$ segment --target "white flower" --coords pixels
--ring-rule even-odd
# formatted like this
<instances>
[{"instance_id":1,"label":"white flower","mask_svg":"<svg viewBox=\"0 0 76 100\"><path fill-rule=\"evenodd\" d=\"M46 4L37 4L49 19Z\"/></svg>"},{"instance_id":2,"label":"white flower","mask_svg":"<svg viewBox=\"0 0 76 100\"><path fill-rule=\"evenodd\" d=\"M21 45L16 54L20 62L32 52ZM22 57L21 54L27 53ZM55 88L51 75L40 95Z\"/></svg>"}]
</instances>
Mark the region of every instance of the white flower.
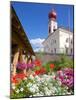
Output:
<instances>
[{"instance_id":1,"label":"white flower","mask_svg":"<svg viewBox=\"0 0 76 100\"><path fill-rule=\"evenodd\" d=\"M53 86L50 91L49 91L51 95L55 93L55 88Z\"/></svg>"},{"instance_id":2,"label":"white flower","mask_svg":"<svg viewBox=\"0 0 76 100\"><path fill-rule=\"evenodd\" d=\"M30 81L27 85L27 87L31 87L32 85L32 83Z\"/></svg>"},{"instance_id":3,"label":"white flower","mask_svg":"<svg viewBox=\"0 0 76 100\"><path fill-rule=\"evenodd\" d=\"M44 96L44 93L42 92L40 92L40 96Z\"/></svg>"},{"instance_id":4,"label":"white flower","mask_svg":"<svg viewBox=\"0 0 76 100\"><path fill-rule=\"evenodd\" d=\"M45 92L46 97L47 95L50 96L50 92L48 91Z\"/></svg>"},{"instance_id":5,"label":"white flower","mask_svg":"<svg viewBox=\"0 0 76 100\"><path fill-rule=\"evenodd\" d=\"M38 95L35 94L32 96L36 97Z\"/></svg>"},{"instance_id":6,"label":"white flower","mask_svg":"<svg viewBox=\"0 0 76 100\"><path fill-rule=\"evenodd\" d=\"M69 89L67 86L66 89Z\"/></svg>"},{"instance_id":7,"label":"white flower","mask_svg":"<svg viewBox=\"0 0 76 100\"><path fill-rule=\"evenodd\" d=\"M51 77L52 78L54 79L55 77L55 73L53 71Z\"/></svg>"},{"instance_id":8,"label":"white flower","mask_svg":"<svg viewBox=\"0 0 76 100\"><path fill-rule=\"evenodd\" d=\"M22 88L20 89L21 93L24 89Z\"/></svg>"},{"instance_id":9,"label":"white flower","mask_svg":"<svg viewBox=\"0 0 76 100\"><path fill-rule=\"evenodd\" d=\"M47 85L47 82L45 80L44 84Z\"/></svg>"},{"instance_id":10,"label":"white flower","mask_svg":"<svg viewBox=\"0 0 76 100\"><path fill-rule=\"evenodd\" d=\"M37 93L39 90L38 86L35 84L32 86L36 91Z\"/></svg>"},{"instance_id":11,"label":"white flower","mask_svg":"<svg viewBox=\"0 0 76 100\"><path fill-rule=\"evenodd\" d=\"M47 78L47 75L45 74L44 73L43 77Z\"/></svg>"},{"instance_id":12,"label":"white flower","mask_svg":"<svg viewBox=\"0 0 76 100\"><path fill-rule=\"evenodd\" d=\"M19 89L18 90L17 88L16 93L19 93Z\"/></svg>"},{"instance_id":13,"label":"white flower","mask_svg":"<svg viewBox=\"0 0 76 100\"><path fill-rule=\"evenodd\" d=\"M35 83L41 84L41 79L38 75L36 77L35 75L34 81L35 79Z\"/></svg>"},{"instance_id":14,"label":"white flower","mask_svg":"<svg viewBox=\"0 0 76 100\"><path fill-rule=\"evenodd\" d=\"M44 91L48 91L48 88L46 87L45 86Z\"/></svg>"},{"instance_id":15,"label":"white flower","mask_svg":"<svg viewBox=\"0 0 76 100\"><path fill-rule=\"evenodd\" d=\"M40 96L40 94L38 93L34 94L37 96Z\"/></svg>"},{"instance_id":16,"label":"white flower","mask_svg":"<svg viewBox=\"0 0 76 100\"><path fill-rule=\"evenodd\" d=\"M16 87L14 83L12 83L12 88L14 91Z\"/></svg>"},{"instance_id":17,"label":"white flower","mask_svg":"<svg viewBox=\"0 0 76 100\"><path fill-rule=\"evenodd\" d=\"M54 77L55 77L55 73L50 74L52 75L45 75L47 74L41 75L38 76L37 74L34 78L33 75L30 75L30 77L28 77L34 81L32 82L29 81L27 85L28 90L34 94L31 96L28 97L37 96L44 96L44 95L48 96L53 95L57 95L59 92L59 95L69 94L68 90L67 92L68 87L64 87L64 88L63 92L60 92L62 87L61 86L61 81L59 79L55 80ZM22 91L25 89L21 88L20 91ZM17 90L16 92L18 93L19 91Z\"/></svg>"},{"instance_id":18,"label":"white flower","mask_svg":"<svg viewBox=\"0 0 76 100\"><path fill-rule=\"evenodd\" d=\"M38 86L35 84L33 84L30 88L29 86L29 90L33 93L40 91L39 90Z\"/></svg>"},{"instance_id":19,"label":"white flower","mask_svg":"<svg viewBox=\"0 0 76 100\"><path fill-rule=\"evenodd\" d=\"M33 77L35 76L31 75L30 74L29 79L33 80L35 78Z\"/></svg>"},{"instance_id":20,"label":"white flower","mask_svg":"<svg viewBox=\"0 0 76 100\"><path fill-rule=\"evenodd\" d=\"M60 80L58 80L58 85L61 86L62 84Z\"/></svg>"},{"instance_id":21,"label":"white flower","mask_svg":"<svg viewBox=\"0 0 76 100\"><path fill-rule=\"evenodd\" d=\"M31 97L32 97L32 95L28 96Z\"/></svg>"},{"instance_id":22,"label":"white flower","mask_svg":"<svg viewBox=\"0 0 76 100\"><path fill-rule=\"evenodd\" d=\"M30 87L29 90L33 93L35 93L36 92L34 88L32 87Z\"/></svg>"},{"instance_id":23,"label":"white flower","mask_svg":"<svg viewBox=\"0 0 76 100\"><path fill-rule=\"evenodd\" d=\"M23 80L27 80L26 76Z\"/></svg>"},{"instance_id":24,"label":"white flower","mask_svg":"<svg viewBox=\"0 0 76 100\"><path fill-rule=\"evenodd\" d=\"M44 83L45 81L45 79L43 78L41 78L41 83Z\"/></svg>"},{"instance_id":25,"label":"white flower","mask_svg":"<svg viewBox=\"0 0 76 100\"><path fill-rule=\"evenodd\" d=\"M35 79L39 79L40 77L37 75L36 74Z\"/></svg>"}]
</instances>

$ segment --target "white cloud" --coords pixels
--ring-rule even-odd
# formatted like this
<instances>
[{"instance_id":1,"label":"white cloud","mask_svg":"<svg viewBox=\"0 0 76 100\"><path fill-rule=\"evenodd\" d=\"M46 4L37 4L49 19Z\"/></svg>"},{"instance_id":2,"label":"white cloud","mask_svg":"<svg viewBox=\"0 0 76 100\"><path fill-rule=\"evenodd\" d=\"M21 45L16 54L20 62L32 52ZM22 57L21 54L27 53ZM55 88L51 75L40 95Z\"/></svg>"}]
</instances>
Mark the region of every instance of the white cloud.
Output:
<instances>
[{"instance_id":1,"label":"white cloud","mask_svg":"<svg viewBox=\"0 0 76 100\"><path fill-rule=\"evenodd\" d=\"M43 47L41 48L37 48L33 50L36 52L42 51L43 53L44 49Z\"/></svg>"},{"instance_id":2,"label":"white cloud","mask_svg":"<svg viewBox=\"0 0 76 100\"><path fill-rule=\"evenodd\" d=\"M42 47L43 46L42 43L45 39L37 38L35 39L31 39L30 42L31 44L36 45Z\"/></svg>"},{"instance_id":3,"label":"white cloud","mask_svg":"<svg viewBox=\"0 0 76 100\"><path fill-rule=\"evenodd\" d=\"M43 50L43 46L42 42L46 39L36 38L35 39L31 39L30 42L35 52L37 52L41 50Z\"/></svg>"},{"instance_id":4,"label":"white cloud","mask_svg":"<svg viewBox=\"0 0 76 100\"><path fill-rule=\"evenodd\" d=\"M40 51L40 48L37 48L33 50L36 52Z\"/></svg>"}]
</instances>

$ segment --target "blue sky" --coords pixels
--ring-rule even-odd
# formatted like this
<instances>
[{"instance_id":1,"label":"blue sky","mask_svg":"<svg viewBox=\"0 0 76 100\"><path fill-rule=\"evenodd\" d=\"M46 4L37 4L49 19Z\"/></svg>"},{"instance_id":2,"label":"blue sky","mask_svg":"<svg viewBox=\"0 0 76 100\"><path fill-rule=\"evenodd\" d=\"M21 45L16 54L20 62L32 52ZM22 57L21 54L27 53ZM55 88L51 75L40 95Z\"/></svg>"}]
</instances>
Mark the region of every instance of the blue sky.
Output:
<instances>
[{"instance_id":1,"label":"blue sky","mask_svg":"<svg viewBox=\"0 0 76 100\"><path fill-rule=\"evenodd\" d=\"M54 8L57 13L57 18L58 26L68 27L69 26L68 24L70 23L70 30L73 31L73 6L71 5L66 5L50 4L44 4L34 3L18 2L12 2L12 4L16 12L23 27L31 43L33 48L34 48L34 50L38 49L42 47L42 44L41 44L44 39L48 36L48 13ZM70 21L68 19L69 17Z\"/></svg>"}]
</instances>

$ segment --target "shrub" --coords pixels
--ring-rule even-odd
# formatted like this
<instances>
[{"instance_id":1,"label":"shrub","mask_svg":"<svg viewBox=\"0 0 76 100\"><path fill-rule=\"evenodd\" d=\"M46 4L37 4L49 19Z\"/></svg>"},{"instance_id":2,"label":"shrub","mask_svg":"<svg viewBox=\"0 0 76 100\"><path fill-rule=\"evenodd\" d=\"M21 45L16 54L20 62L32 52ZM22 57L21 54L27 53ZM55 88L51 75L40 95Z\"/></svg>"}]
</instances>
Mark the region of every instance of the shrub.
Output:
<instances>
[{"instance_id":1,"label":"shrub","mask_svg":"<svg viewBox=\"0 0 76 100\"><path fill-rule=\"evenodd\" d=\"M73 59L72 59L65 55L61 55L60 66L66 67L73 68Z\"/></svg>"},{"instance_id":2,"label":"shrub","mask_svg":"<svg viewBox=\"0 0 76 100\"><path fill-rule=\"evenodd\" d=\"M55 66L53 69L53 71L55 71L66 68L73 68L73 59L72 59L65 55L60 55L60 60L53 61L49 61L49 62L43 64L43 65L46 69L48 73L50 70L49 66L50 68L50 64L54 64Z\"/></svg>"}]
</instances>

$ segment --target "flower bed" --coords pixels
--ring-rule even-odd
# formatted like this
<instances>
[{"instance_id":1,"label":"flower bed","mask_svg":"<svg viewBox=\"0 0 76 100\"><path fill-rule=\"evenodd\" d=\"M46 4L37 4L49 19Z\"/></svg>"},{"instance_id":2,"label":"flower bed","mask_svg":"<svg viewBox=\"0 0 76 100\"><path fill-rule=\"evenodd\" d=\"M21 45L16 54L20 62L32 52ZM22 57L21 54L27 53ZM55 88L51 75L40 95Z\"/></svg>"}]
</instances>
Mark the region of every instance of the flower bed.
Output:
<instances>
[{"instance_id":1,"label":"flower bed","mask_svg":"<svg viewBox=\"0 0 76 100\"><path fill-rule=\"evenodd\" d=\"M11 77L11 98L29 97L45 96L52 96L59 95L57 96L62 95L67 95L74 94L74 75L73 68L72 64L69 64L72 62L70 60L69 63L64 59L62 59L61 62L55 62L57 61L53 62L44 64L42 64L40 60L36 60L34 63L34 66L32 70L31 68L32 72L33 73L29 74L27 73L26 75L22 73L16 74L16 75ZM68 65L72 65L70 66ZM67 66L64 66L65 65Z\"/></svg>"},{"instance_id":2,"label":"flower bed","mask_svg":"<svg viewBox=\"0 0 76 100\"><path fill-rule=\"evenodd\" d=\"M27 76L21 75L19 76L21 77L17 77L21 79L22 77L22 80L18 83L16 85L12 83L11 90L11 98L15 98L26 97L43 96L49 96L60 95L64 95L73 94L73 89L72 91L73 83L73 73L72 69L63 69L65 70L57 71L57 74L56 72L52 72L50 75L46 74L39 74L39 75L35 73L31 74L32 75L25 77ZM65 78L66 76L66 80L65 82ZM71 74L71 79L70 77Z\"/></svg>"}]
</instances>

